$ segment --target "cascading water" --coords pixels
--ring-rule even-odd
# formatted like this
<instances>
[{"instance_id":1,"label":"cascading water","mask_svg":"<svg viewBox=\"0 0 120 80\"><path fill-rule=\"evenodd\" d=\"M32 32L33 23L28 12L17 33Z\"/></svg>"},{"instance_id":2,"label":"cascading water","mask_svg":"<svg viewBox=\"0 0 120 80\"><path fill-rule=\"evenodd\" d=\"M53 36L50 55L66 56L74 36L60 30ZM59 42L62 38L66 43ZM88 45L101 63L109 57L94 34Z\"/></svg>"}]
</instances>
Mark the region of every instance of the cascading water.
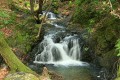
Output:
<instances>
[{"instance_id":1,"label":"cascading water","mask_svg":"<svg viewBox=\"0 0 120 80\"><path fill-rule=\"evenodd\" d=\"M43 41L37 45L33 51L34 54L35 52L35 61L34 59L35 66L39 69L37 70L39 73L40 69L40 68L44 67L40 65L42 65L46 66L50 71L55 71L57 74L62 75L63 79L64 80L100 80L95 78L96 74L96 73L90 66L87 62L83 62L81 61L82 57L81 56L84 43L83 42L82 36L79 36L76 34L68 32L67 31L65 27L65 25L61 24L62 23L58 21L57 23L56 19L57 19L54 13L48 12L47 16L49 21L52 26L49 27L49 24L47 27L46 25L44 26L46 34L44 37ZM94 75L95 72L95 77ZM57 80L56 78L55 80ZM54 19L56 20L53 20Z\"/></svg>"},{"instance_id":2,"label":"cascading water","mask_svg":"<svg viewBox=\"0 0 120 80\"><path fill-rule=\"evenodd\" d=\"M51 20L53 20L57 19L55 14L51 12L47 12L47 15L45 10L44 12L43 10L43 15L45 15L46 13L47 18Z\"/></svg>"},{"instance_id":3,"label":"cascading water","mask_svg":"<svg viewBox=\"0 0 120 80\"><path fill-rule=\"evenodd\" d=\"M65 66L69 65L73 65L71 66L76 65L84 65L82 64L86 65L88 63L82 62L80 61L81 57L81 48L79 44L79 38L77 38L74 36L68 36L62 39L62 41L61 39L59 43L55 43L53 39L54 39L54 34L50 34L45 36L43 41L39 44L39 49L37 53L36 54L38 55L36 55L34 63L47 64L62 65L67 65Z\"/></svg>"},{"instance_id":4,"label":"cascading water","mask_svg":"<svg viewBox=\"0 0 120 80\"><path fill-rule=\"evenodd\" d=\"M48 15L48 19L57 19L55 14L51 12L48 12L47 17Z\"/></svg>"}]
</instances>

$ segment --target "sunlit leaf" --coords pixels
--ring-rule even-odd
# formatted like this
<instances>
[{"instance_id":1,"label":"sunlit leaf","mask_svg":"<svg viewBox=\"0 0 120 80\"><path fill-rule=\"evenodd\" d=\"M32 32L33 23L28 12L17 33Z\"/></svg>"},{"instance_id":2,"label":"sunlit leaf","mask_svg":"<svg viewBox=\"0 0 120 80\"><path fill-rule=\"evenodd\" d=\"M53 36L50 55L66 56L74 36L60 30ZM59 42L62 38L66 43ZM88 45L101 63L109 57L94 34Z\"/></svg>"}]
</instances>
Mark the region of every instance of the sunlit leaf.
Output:
<instances>
[{"instance_id":1,"label":"sunlit leaf","mask_svg":"<svg viewBox=\"0 0 120 80\"><path fill-rule=\"evenodd\" d=\"M117 56L120 56L120 39L118 39L116 45L115 44L116 49L118 52Z\"/></svg>"}]
</instances>

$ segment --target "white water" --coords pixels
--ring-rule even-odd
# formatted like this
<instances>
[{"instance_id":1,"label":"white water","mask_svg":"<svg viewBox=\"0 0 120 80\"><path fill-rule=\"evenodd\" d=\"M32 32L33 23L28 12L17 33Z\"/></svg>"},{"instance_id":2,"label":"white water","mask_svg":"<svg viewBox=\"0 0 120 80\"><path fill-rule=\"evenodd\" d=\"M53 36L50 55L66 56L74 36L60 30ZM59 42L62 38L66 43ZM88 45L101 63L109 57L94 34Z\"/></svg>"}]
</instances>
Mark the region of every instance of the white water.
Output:
<instances>
[{"instance_id":1,"label":"white water","mask_svg":"<svg viewBox=\"0 0 120 80\"><path fill-rule=\"evenodd\" d=\"M55 14L51 12L48 12L48 16L47 14L48 18L49 19L57 19Z\"/></svg>"},{"instance_id":2,"label":"white water","mask_svg":"<svg viewBox=\"0 0 120 80\"><path fill-rule=\"evenodd\" d=\"M57 65L72 66L80 66L84 65L82 66L88 65L87 63L83 62L80 61L81 57L81 48L79 44L79 39L74 37L75 36L68 36L66 37L58 43L56 43L53 41L54 35L55 34L50 34L46 36L45 36L43 41L39 44L39 48L37 53L36 54L38 55L36 55L34 63L45 64L53 64L57 66Z\"/></svg>"},{"instance_id":3,"label":"white water","mask_svg":"<svg viewBox=\"0 0 120 80\"><path fill-rule=\"evenodd\" d=\"M53 37L57 35L54 33L55 34L50 34L45 36L43 41L39 44L39 48L36 54L35 60L34 63L45 64L63 65L66 66L77 66L88 65L87 63L79 61L81 60L81 46L79 44L79 38L76 38L74 34L74 36L68 36L63 39L61 39L59 43L55 43L53 39L56 37ZM56 20L57 18L55 14L51 12L47 12L47 14L46 15L48 19L52 20ZM57 25L59 24L52 22L54 23L50 23L50 24L55 26L57 28L64 28L63 26ZM44 11L43 10L43 14L44 16L46 12Z\"/></svg>"},{"instance_id":4,"label":"white water","mask_svg":"<svg viewBox=\"0 0 120 80\"><path fill-rule=\"evenodd\" d=\"M56 23L54 23L54 19L55 20L57 20L57 15L51 12L47 12L47 14L46 13L46 11L43 11L43 15L45 15L45 13L48 20L51 20L51 23L50 24L55 26L57 28L64 28L64 26L60 25L59 25ZM53 21L52 21L52 20L53 20Z\"/></svg>"},{"instance_id":5,"label":"white water","mask_svg":"<svg viewBox=\"0 0 120 80\"><path fill-rule=\"evenodd\" d=\"M47 15L45 10L44 12L43 10L43 15L45 15L46 13L47 18L51 20L53 20L57 19L55 14L51 12L47 12Z\"/></svg>"}]
</instances>

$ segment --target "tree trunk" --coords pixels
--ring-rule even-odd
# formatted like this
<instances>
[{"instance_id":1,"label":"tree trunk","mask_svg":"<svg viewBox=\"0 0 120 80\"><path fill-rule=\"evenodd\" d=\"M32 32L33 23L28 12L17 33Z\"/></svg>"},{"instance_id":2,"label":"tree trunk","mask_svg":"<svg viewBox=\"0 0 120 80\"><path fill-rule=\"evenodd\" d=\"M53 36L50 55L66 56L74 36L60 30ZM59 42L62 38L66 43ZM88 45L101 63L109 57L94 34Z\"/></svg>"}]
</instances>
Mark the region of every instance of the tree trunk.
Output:
<instances>
[{"instance_id":1,"label":"tree trunk","mask_svg":"<svg viewBox=\"0 0 120 80\"><path fill-rule=\"evenodd\" d=\"M3 36L0 35L0 53L1 55L4 59L7 64L11 70L12 71L16 71L14 72L19 71L21 71L31 73L36 74L36 73L22 63L12 51L10 47L8 45L4 39Z\"/></svg>"},{"instance_id":2,"label":"tree trunk","mask_svg":"<svg viewBox=\"0 0 120 80\"><path fill-rule=\"evenodd\" d=\"M38 12L42 14L42 12L43 0L39 0L39 8Z\"/></svg>"},{"instance_id":3,"label":"tree trunk","mask_svg":"<svg viewBox=\"0 0 120 80\"><path fill-rule=\"evenodd\" d=\"M40 24L41 22L40 17L39 19L39 14L42 14L42 10L43 2L45 0L39 0L39 9L37 11L37 16L36 14L37 19L37 23Z\"/></svg>"},{"instance_id":4,"label":"tree trunk","mask_svg":"<svg viewBox=\"0 0 120 80\"><path fill-rule=\"evenodd\" d=\"M30 0L30 7L32 15L34 12L34 3L35 1L34 0Z\"/></svg>"}]
</instances>

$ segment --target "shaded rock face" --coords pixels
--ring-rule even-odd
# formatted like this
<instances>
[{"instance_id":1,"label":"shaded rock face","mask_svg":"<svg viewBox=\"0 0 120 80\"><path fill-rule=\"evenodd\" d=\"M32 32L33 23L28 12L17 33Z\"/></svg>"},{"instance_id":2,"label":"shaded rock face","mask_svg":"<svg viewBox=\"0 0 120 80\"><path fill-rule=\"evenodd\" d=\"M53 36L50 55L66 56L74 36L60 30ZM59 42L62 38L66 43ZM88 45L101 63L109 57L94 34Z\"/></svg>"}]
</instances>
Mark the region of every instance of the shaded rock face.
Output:
<instances>
[{"instance_id":1,"label":"shaded rock face","mask_svg":"<svg viewBox=\"0 0 120 80\"><path fill-rule=\"evenodd\" d=\"M116 63L117 57L115 51L115 46L114 48L117 39L116 36L109 35L110 37L109 39L108 34L105 33L105 30L108 29L104 27L103 29L98 29L94 35L93 34L94 38L93 36L93 41L90 43L94 43L91 45L95 45L93 46L95 53L95 54L99 60L101 66L105 67L106 68L111 70L111 66L112 66L115 61ZM113 29L111 32L109 31L111 30L107 31L107 33L112 33L112 31L114 31Z\"/></svg>"},{"instance_id":2,"label":"shaded rock face","mask_svg":"<svg viewBox=\"0 0 120 80\"><path fill-rule=\"evenodd\" d=\"M19 72L16 73L8 74L5 78L4 80L39 80L39 78L38 78L34 75L29 73Z\"/></svg>"},{"instance_id":3,"label":"shaded rock face","mask_svg":"<svg viewBox=\"0 0 120 80\"><path fill-rule=\"evenodd\" d=\"M90 45L92 45L92 49L94 50L94 55L96 55L95 60L98 60L98 63L95 64L99 64L102 68L101 69L107 77L107 80L109 80L115 76L112 74L116 74L116 70L115 69L117 66L116 62L118 59L115 48L116 42L118 38L118 37L120 34L118 30L119 28L120 30L119 23L120 23L119 20L114 18L114 17L109 16L105 19L106 20L102 22L102 26L98 26L96 29L96 31L92 34L92 38L90 42ZM102 70L103 69L105 70Z\"/></svg>"}]
</instances>

